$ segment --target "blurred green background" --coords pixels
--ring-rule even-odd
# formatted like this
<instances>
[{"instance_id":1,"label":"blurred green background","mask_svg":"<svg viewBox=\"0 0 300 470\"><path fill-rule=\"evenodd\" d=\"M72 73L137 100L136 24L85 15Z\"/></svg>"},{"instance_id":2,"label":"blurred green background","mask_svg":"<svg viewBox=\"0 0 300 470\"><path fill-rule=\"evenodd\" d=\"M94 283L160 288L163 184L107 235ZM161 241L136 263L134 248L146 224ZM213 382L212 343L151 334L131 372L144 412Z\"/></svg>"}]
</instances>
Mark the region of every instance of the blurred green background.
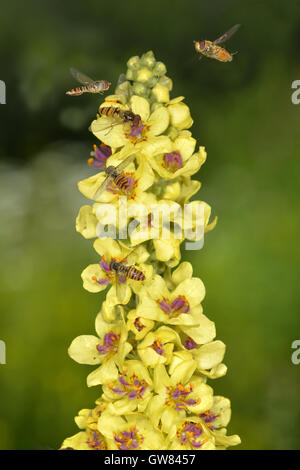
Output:
<instances>
[{"instance_id":1,"label":"blurred green background","mask_svg":"<svg viewBox=\"0 0 300 470\"><path fill-rule=\"evenodd\" d=\"M91 244L74 231L75 218L80 206L87 202L77 191L76 182L94 173L86 164L94 139L87 129L100 101L96 96L68 97L64 92L76 85L68 70L73 65L95 78L111 80L115 86L119 74L125 71L128 58L152 50L158 60L164 61L175 84L171 97L184 95L194 117L193 134L208 150L208 160L198 176L203 184L198 197L208 202L219 219L216 230L207 235L204 250L186 253L184 257L193 261L195 274L201 277L206 286L205 313L217 324L217 338L228 344L225 362L229 367L227 376L211 383L218 394L231 398L233 413L228 433L239 433L242 439L241 449L299 449L300 409L299 397L300 367L291 363L291 343L300 337L299 306L300 251L299 236L300 107L291 103L291 82L300 78L300 5L298 1L198 1L105 2L100 0L36 2L32 0L21 3L14 0L1 5L0 21L0 78L7 84L7 105L0 105L0 247L1 259L0 282L0 337L7 345L7 365L0 365L0 449L28 449L57 448L65 437L78 431L72 419L79 409L92 407L100 391L86 388L85 377L92 368L75 363L67 356L67 349L74 336L94 333L94 319L103 297L83 291L80 275L82 269L96 258ZM193 39L214 39L236 23L241 23L243 28L226 44L229 50L239 52L229 65L206 59L199 61L193 49Z\"/></svg>"}]
</instances>

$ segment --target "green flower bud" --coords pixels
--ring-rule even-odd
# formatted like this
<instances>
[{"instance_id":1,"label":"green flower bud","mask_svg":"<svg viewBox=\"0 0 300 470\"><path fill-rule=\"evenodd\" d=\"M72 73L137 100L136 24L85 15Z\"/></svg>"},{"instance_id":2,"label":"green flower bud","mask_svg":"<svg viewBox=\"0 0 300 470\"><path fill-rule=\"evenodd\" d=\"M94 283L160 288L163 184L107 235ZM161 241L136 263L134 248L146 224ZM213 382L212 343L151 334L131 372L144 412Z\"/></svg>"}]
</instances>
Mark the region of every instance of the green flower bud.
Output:
<instances>
[{"instance_id":1,"label":"green flower bud","mask_svg":"<svg viewBox=\"0 0 300 470\"><path fill-rule=\"evenodd\" d=\"M147 85L149 88L153 88L157 83L158 82L158 78L154 76L151 76L153 77L149 79L147 83Z\"/></svg>"},{"instance_id":2,"label":"green flower bud","mask_svg":"<svg viewBox=\"0 0 300 470\"><path fill-rule=\"evenodd\" d=\"M141 68L137 73L137 81L144 83L145 83L152 77L152 73L149 69L145 68Z\"/></svg>"},{"instance_id":3,"label":"green flower bud","mask_svg":"<svg viewBox=\"0 0 300 470\"><path fill-rule=\"evenodd\" d=\"M139 68L140 64L140 60L138 56L134 56L130 58L127 63L128 68L129 68L133 70L137 70Z\"/></svg>"},{"instance_id":4,"label":"green flower bud","mask_svg":"<svg viewBox=\"0 0 300 470\"><path fill-rule=\"evenodd\" d=\"M137 82L135 82L133 86L133 93L139 96L145 96L148 90L147 89L145 85L141 83Z\"/></svg>"},{"instance_id":5,"label":"green flower bud","mask_svg":"<svg viewBox=\"0 0 300 470\"><path fill-rule=\"evenodd\" d=\"M165 74L167 71L166 66L161 62L157 62L153 69L153 74L157 76L161 76Z\"/></svg>"},{"instance_id":6,"label":"green flower bud","mask_svg":"<svg viewBox=\"0 0 300 470\"><path fill-rule=\"evenodd\" d=\"M166 131L166 134L169 138L170 136L170 139L174 141L177 137L179 133L178 129L174 128L176 127L170 126L169 126Z\"/></svg>"},{"instance_id":7,"label":"green flower bud","mask_svg":"<svg viewBox=\"0 0 300 470\"><path fill-rule=\"evenodd\" d=\"M156 62L154 55L152 51L148 51L148 52L142 55L141 60L142 64L143 64L150 68L153 68Z\"/></svg>"},{"instance_id":8,"label":"green flower bud","mask_svg":"<svg viewBox=\"0 0 300 470\"><path fill-rule=\"evenodd\" d=\"M136 80L136 73L137 75L136 71L131 70L133 69L128 69L126 73L126 78L129 80Z\"/></svg>"},{"instance_id":9,"label":"green flower bud","mask_svg":"<svg viewBox=\"0 0 300 470\"><path fill-rule=\"evenodd\" d=\"M165 75L159 79L159 83L163 86L164 86L170 91L171 91L173 87L173 83L171 79Z\"/></svg>"}]
</instances>

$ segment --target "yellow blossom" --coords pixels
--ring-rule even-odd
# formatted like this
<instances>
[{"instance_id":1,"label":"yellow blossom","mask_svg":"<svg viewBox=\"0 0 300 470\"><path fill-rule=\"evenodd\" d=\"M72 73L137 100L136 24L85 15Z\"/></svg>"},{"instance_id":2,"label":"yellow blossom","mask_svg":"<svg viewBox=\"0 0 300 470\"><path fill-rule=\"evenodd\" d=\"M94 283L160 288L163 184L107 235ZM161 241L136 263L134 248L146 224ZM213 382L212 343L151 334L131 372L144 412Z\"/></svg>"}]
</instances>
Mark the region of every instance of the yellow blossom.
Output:
<instances>
[{"instance_id":1,"label":"yellow blossom","mask_svg":"<svg viewBox=\"0 0 300 470\"><path fill-rule=\"evenodd\" d=\"M148 412L154 427L159 428L164 432L168 433L171 427L177 420L185 417L187 413L203 413L211 407L213 403L213 393L211 387L204 383L201 377L193 376L194 367L191 367L188 360L184 366L179 366L179 371L174 370L170 376L163 365L157 365L154 371L154 389L157 394L150 401L148 407Z\"/></svg>"},{"instance_id":2,"label":"yellow blossom","mask_svg":"<svg viewBox=\"0 0 300 470\"><path fill-rule=\"evenodd\" d=\"M87 379L88 386L92 386L107 383L116 379L118 375L118 371L117 366L122 367L127 354L131 351L132 347L126 340L128 334L126 326L122 322L112 323L108 323L104 321L101 312L97 315L95 328L98 336L88 335L81 335L74 339L69 348L69 354L72 359L82 364L96 365L101 364L97 369L90 373Z\"/></svg>"},{"instance_id":3,"label":"yellow blossom","mask_svg":"<svg viewBox=\"0 0 300 470\"><path fill-rule=\"evenodd\" d=\"M104 435L108 444L108 450L150 450L165 449L166 445L164 441L164 436L159 430L154 429L150 421L143 414L135 414L120 416L114 416L107 412L108 413L103 413L98 422L98 428Z\"/></svg>"}]
</instances>

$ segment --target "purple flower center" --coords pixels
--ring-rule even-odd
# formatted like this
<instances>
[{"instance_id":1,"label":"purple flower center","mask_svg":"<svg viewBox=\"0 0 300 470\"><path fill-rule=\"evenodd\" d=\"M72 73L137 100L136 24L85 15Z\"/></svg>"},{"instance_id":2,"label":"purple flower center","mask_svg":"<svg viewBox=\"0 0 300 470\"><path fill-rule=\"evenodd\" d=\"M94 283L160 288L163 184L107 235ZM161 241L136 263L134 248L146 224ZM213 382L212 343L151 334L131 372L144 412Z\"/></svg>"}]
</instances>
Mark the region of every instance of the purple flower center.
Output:
<instances>
[{"instance_id":1,"label":"purple flower center","mask_svg":"<svg viewBox=\"0 0 300 470\"><path fill-rule=\"evenodd\" d=\"M140 448L140 444L143 442L144 438L138 431L135 425L131 426L130 425L129 431L124 431L118 434L114 433L114 440L119 450L136 450Z\"/></svg>"},{"instance_id":2,"label":"purple flower center","mask_svg":"<svg viewBox=\"0 0 300 470\"><path fill-rule=\"evenodd\" d=\"M112 331L108 332L110 333L105 334L103 343L102 345L98 344L96 347L98 352L105 355L109 354L110 356L116 353L117 353L119 344L120 336L120 334L116 334Z\"/></svg>"},{"instance_id":3,"label":"purple flower center","mask_svg":"<svg viewBox=\"0 0 300 470\"><path fill-rule=\"evenodd\" d=\"M94 431L90 433L90 437L88 438L86 442L90 448L90 449L95 450L107 450L107 447L104 440L103 436L97 431Z\"/></svg>"},{"instance_id":4,"label":"purple flower center","mask_svg":"<svg viewBox=\"0 0 300 470\"><path fill-rule=\"evenodd\" d=\"M92 275L92 280L96 282L100 285L106 285L112 282L114 275L113 271L110 267L110 266L106 261L106 259L104 255L103 255L99 264L103 272L104 271L106 274L106 276L102 278L98 278L94 275L93 277Z\"/></svg>"},{"instance_id":5,"label":"purple flower center","mask_svg":"<svg viewBox=\"0 0 300 470\"><path fill-rule=\"evenodd\" d=\"M184 314L189 313L190 309L189 303L188 302L184 296L180 295L171 303L168 299L164 298L160 301L158 299L158 303L161 309L168 314L170 318L173 318L179 316L180 314Z\"/></svg>"},{"instance_id":6,"label":"purple flower center","mask_svg":"<svg viewBox=\"0 0 300 470\"><path fill-rule=\"evenodd\" d=\"M186 349L190 350L195 349L197 345L192 339L188 337L183 344Z\"/></svg>"},{"instance_id":7,"label":"purple flower center","mask_svg":"<svg viewBox=\"0 0 300 470\"><path fill-rule=\"evenodd\" d=\"M90 153L91 157L88 161L88 164L93 167L99 169L103 169L105 168L107 159L111 156L112 152L110 146L108 146L101 142L100 147L100 148L95 145L93 146L94 150Z\"/></svg>"},{"instance_id":8,"label":"purple flower center","mask_svg":"<svg viewBox=\"0 0 300 470\"><path fill-rule=\"evenodd\" d=\"M145 328L145 325L141 322L140 317L137 317L134 322L134 325L136 329L140 332L141 331Z\"/></svg>"},{"instance_id":9,"label":"purple flower center","mask_svg":"<svg viewBox=\"0 0 300 470\"><path fill-rule=\"evenodd\" d=\"M207 441L202 441L198 438L202 435L203 431L202 427L200 423L195 423L186 421L177 432L177 436L179 440L182 445L186 445L188 444L193 448L198 449Z\"/></svg>"},{"instance_id":10,"label":"purple flower center","mask_svg":"<svg viewBox=\"0 0 300 470\"><path fill-rule=\"evenodd\" d=\"M207 425L211 430L214 430L215 428L211 423L217 419L217 418L221 416L220 414L216 415L210 410L209 410L204 413L200 415L200 419L201 417Z\"/></svg>"},{"instance_id":11,"label":"purple flower center","mask_svg":"<svg viewBox=\"0 0 300 470\"><path fill-rule=\"evenodd\" d=\"M140 142L147 140L146 136L147 132L150 128L151 127L143 124L136 125L136 123L132 123L134 124L130 124L130 132L129 132L125 134L126 136L131 142L134 145Z\"/></svg>"},{"instance_id":12,"label":"purple flower center","mask_svg":"<svg viewBox=\"0 0 300 470\"><path fill-rule=\"evenodd\" d=\"M155 352L160 355L164 355L165 350L164 349L163 344L160 339L158 339L154 341L154 342L151 346L152 350L153 348Z\"/></svg>"},{"instance_id":13,"label":"purple flower center","mask_svg":"<svg viewBox=\"0 0 300 470\"><path fill-rule=\"evenodd\" d=\"M189 406L193 406L200 403L201 399L192 399L187 397L193 392L193 384L189 384L189 385L185 387L179 382L176 386L172 387L167 387L167 398L165 404L174 408L178 411L185 410Z\"/></svg>"},{"instance_id":14,"label":"purple flower center","mask_svg":"<svg viewBox=\"0 0 300 470\"><path fill-rule=\"evenodd\" d=\"M148 385L145 380L141 380L134 374L130 377L128 379L125 373L118 377L119 386L115 387L113 383L109 383L109 388L115 393L123 396L127 395L129 400L142 399L146 389Z\"/></svg>"},{"instance_id":15,"label":"purple flower center","mask_svg":"<svg viewBox=\"0 0 300 470\"><path fill-rule=\"evenodd\" d=\"M174 151L170 153L165 153L163 157L163 166L168 170L173 173L174 173L179 169L183 167L183 161L181 155L179 151Z\"/></svg>"}]
</instances>

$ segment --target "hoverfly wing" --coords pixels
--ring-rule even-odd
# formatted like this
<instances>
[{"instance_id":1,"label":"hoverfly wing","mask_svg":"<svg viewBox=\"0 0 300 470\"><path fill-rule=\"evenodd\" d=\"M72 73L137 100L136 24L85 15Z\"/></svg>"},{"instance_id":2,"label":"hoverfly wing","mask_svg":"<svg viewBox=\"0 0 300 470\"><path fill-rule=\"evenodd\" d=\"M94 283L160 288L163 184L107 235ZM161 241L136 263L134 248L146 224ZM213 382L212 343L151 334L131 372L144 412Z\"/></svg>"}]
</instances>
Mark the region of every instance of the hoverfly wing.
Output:
<instances>
[{"instance_id":1,"label":"hoverfly wing","mask_svg":"<svg viewBox=\"0 0 300 470\"><path fill-rule=\"evenodd\" d=\"M98 199L102 193L103 193L107 186L109 182L110 178L110 176L106 176L105 180L102 183L96 191L94 195L94 199Z\"/></svg>"},{"instance_id":2,"label":"hoverfly wing","mask_svg":"<svg viewBox=\"0 0 300 470\"><path fill-rule=\"evenodd\" d=\"M239 29L241 25L240 24L236 24L225 33L213 42L214 46L215 45L222 43L226 41L235 34L238 29Z\"/></svg>"},{"instance_id":3,"label":"hoverfly wing","mask_svg":"<svg viewBox=\"0 0 300 470\"><path fill-rule=\"evenodd\" d=\"M72 75L76 80L85 85L94 82L91 78L81 72L75 68L71 67L73 68L70 68L70 71Z\"/></svg>"},{"instance_id":4,"label":"hoverfly wing","mask_svg":"<svg viewBox=\"0 0 300 470\"><path fill-rule=\"evenodd\" d=\"M131 155L124 159L121 163L117 165L116 170L120 172L121 171L124 169L135 159L136 155L137 154L131 154Z\"/></svg>"}]
</instances>

